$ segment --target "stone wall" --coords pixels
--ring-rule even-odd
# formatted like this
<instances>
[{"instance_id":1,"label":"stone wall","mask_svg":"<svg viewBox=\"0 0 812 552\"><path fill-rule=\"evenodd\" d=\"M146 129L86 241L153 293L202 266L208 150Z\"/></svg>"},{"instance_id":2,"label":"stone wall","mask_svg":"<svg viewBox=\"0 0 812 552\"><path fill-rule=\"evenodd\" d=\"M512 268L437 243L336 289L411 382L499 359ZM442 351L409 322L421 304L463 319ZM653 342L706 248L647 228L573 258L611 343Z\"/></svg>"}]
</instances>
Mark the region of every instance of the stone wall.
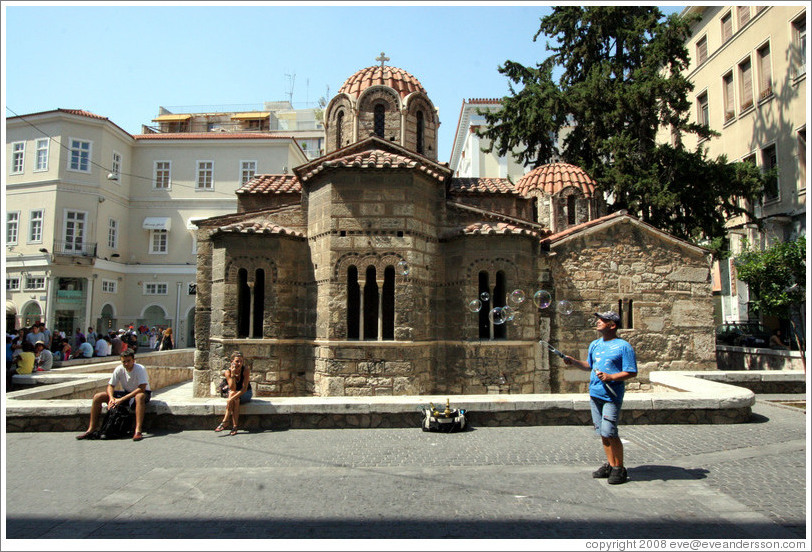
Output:
<instances>
[{"instance_id":1,"label":"stone wall","mask_svg":"<svg viewBox=\"0 0 812 552\"><path fill-rule=\"evenodd\" d=\"M726 346L716 345L716 352L717 367L721 370L804 370L804 363L799 352L794 351Z\"/></svg>"},{"instance_id":2,"label":"stone wall","mask_svg":"<svg viewBox=\"0 0 812 552\"><path fill-rule=\"evenodd\" d=\"M565 352L586 360L588 344L598 336L592 325L594 312L612 309L624 315L624 325L618 335L632 344L637 354L638 382L646 384L651 370L711 370L716 368L709 258L704 250L681 242L632 219L620 218L615 223L578 234L551 247L553 256L551 288L555 290L554 301L569 300L575 309L571 315L563 314L554 304L541 314L550 318L553 338ZM552 369L553 390L559 392L581 391L585 389L589 373L567 367L556 357Z\"/></svg>"}]
</instances>

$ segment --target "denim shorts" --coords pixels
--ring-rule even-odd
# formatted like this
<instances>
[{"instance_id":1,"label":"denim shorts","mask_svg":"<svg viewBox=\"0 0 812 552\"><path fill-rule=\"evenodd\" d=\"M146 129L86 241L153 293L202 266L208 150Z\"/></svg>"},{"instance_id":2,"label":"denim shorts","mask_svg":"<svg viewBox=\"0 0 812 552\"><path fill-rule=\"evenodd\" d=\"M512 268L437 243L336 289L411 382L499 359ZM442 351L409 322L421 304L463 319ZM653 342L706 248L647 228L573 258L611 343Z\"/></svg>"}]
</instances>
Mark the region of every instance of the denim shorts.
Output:
<instances>
[{"instance_id":1,"label":"denim shorts","mask_svg":"<svg viewBox=\"0 0 812 552\"><path fill-rule=\"evenodd\" d=\"M600 437L609 438L618 437L618 425L621 405L611 401L607 401L593 397L590 397L591 410L593 422L596 432Z\"/></svg>"},{"instance_id":2,"label":"denim shorts","mask_svg":"<svg viewBox=\"0 0 812 552\"><path fill-rule=\"evenodd\" d=\"M253 392L252 388L249 388L245 393L240 396L240 404L244 404L248 402L252 399Z\"/></svg>"}]
</instances>

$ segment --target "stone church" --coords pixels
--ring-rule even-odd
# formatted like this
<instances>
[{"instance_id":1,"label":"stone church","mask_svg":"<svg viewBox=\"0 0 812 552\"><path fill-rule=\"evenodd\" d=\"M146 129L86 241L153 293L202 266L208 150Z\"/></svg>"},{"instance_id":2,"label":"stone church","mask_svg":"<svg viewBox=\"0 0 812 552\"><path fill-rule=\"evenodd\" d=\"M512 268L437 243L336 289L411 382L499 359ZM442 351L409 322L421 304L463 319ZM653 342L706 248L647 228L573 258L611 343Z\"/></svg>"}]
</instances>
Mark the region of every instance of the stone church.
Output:
<instances>
[{"instance_id":1,"label":"stone church","mask_svg":"<svg viewBox=\"0 0 812 552\"><path fill-rule=\"evenodd\" d=\"M196 312L195 396L210 396L232 352L240 349L251 367L256 396L342 396L572 392L584 390L588 374L566 366L538 342L543 340L584 359L589 342L597 336L591 324L595 310L617 310L625 321L620 335L635 345L643 386L650 370L715 368L709 255L706 250L676 239L622 212L609 213L589 176L579 168L561 162L536 168L516 182L500 178L454 178L447 164L437 161L438 112L420 81L404 70L382 64L360 70L348 79L325 108L326 154L287 173L257 175L238 190L238 212L199 221Z\"/></svg>"}]
</instances>

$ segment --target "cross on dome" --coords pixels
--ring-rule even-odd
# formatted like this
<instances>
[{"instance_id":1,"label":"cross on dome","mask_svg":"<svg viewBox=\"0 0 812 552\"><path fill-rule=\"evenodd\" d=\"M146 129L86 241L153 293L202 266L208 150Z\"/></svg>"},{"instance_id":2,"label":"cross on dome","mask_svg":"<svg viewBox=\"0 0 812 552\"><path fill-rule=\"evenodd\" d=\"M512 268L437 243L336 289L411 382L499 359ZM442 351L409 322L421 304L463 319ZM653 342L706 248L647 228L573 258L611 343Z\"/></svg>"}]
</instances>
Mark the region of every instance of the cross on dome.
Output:
<instances>
[{"instance_id":1,"label":"cross on dome","mask_svg":"<svg viewBox=\"0 0 812 552\"><path fill-rule=\"evenodd\" d=\"M390 58L385 56L385 52L381 52L380 56L376 58L375 59L381 63L381 68L383 72L385 62L390 60Z\"/></svg>"}]
</instances>

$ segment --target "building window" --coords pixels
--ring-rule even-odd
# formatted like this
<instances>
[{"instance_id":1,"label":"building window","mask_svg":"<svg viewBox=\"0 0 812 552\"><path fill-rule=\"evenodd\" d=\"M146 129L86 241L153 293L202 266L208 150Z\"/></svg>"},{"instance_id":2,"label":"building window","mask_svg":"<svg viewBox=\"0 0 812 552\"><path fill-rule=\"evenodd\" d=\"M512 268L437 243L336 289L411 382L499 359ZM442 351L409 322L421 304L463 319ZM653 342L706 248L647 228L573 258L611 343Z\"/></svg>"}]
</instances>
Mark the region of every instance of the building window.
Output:
<instances>
[{"instance_id":1,"label":"building window","mask_svg":"<svg viewBox=\"0 0 812 552\"><path fill-rule=\"evenodd\" d=\"M706 35L697 40L696 47L696 51L697 65L701 65L706 61L708 56L707 41L707 37Z\"/></svg>"},{"instance_id":2,"label":"building window","mask_svg":"<svg viewBox=\"0 0 812 552\"><path fill-rule=\"evenodd\" d=\"M567 221L568 225L576 225L576 197L572 195L567 197Z\"/></svg>"},{"instance_id":3,"label":"building window","mask_svg":"<svg viewBox=\"0 0 812 552\"><path fill-rule=\"evenodd\" d=\"M104 293L109 293L113 294L117 293L117 282L113 280L109 280L103 279L101 283L101 291Z\"/></svg>"},{"instance_id":4,"label":"building window","mask_svg":"<svg viewBox=\"0 0 812 552\"><path fill-rule=\"evenodd\" d=\"M168 295L168 283L148 282L144 284L144 295Z\"/></svg>"},{"instance_id":5,"label":"building window","mask_svg":"<svg viewBox=\"0 0 812 552\"><path fill-rule=\"evenodd\" d=\"M249 326L251 321L250 315L251 297L250 287L248 283L248 271L244 268L240 268L237 273L237 337L248 337L250 330Z\"/></svg>"},{"instance_id":6,"label":"building window","mask_svg":"<svg viewBox=\"0 0 812 552\"><path fill-rule=\"evenodd\" d=\"M735 117L735 107L734 84L733 73L731 71L723 77L723 87L724 117L726 123Z\"/></svg>"},{"instance_id":7,"label":"building window","mask_svg":"<svg viewBox=\"0 0 812 552\"><path fill-rule=\"evenodd\" d=\"M336 149L340 149L342 146L343 134L344 112L340 111L337 116L336 121Z\"/></svg>"},{"instance_id":8,"label":"building window","mask_svg":"<svg viewBox=\"0 0 812 552\"><path fill-rule=\"evenodd\" d=\"M44 171L48 169L49 140L47 137L43 139L38 139L36 142L35 171Z\"/></svg>"},{"instance_id":9,"label":"building window","mask_svg":"<svg viewBox=\"0 0 812 552\"><path fill-rule=\"evenodd\" d=\"M11 170L10 174L21 174L24 170L24 164L25 142L16 142L12 144L12 155Z\"/></svg>"},{"instance_id":10,"label":"building window","mask_svg":"<svg viewBox=\"0 0 812 552\"><path fill-rule=\"evenodd\" d=\"M90 172L90 162L92 147L91 142L77 139L70 139L70 151L68 169L80 172Z\"/></svg>"},{"instance_id":11,"label":"building window","mask_svg":"<svg viewBox=\"0 0 812 552\"><path fill-rule=\"evenodd\" d=\"M121 155L116 152L112 152L111 168L111 172L114 177L114 180L118 181L120 177L121 171Z\"/></svg>"},{"instance_id":12,"label":"building window","mask_svg":"<svg viewBox=\"0 0 812 552\"><path fill-rule=\"evenodd\" d=\"M806 13L799 15L801 16L792 22L792 50L791 57L793 61L792 66L792 77L798 77L805 74L806 70Z\"/></svg>"},{"instance_id":13,"label":"building window","mask_svg":"<svg viewBox=\"0 0 812 552\"><path fill-rule=\"evenodd\" d=\"M154 166L154 172L153 187L156 189L169 189L171 186L171 161L155 161Z\"/></svg>"},{"instance_id":14,"label":"building window","mask_svg":"<svg viewBox=\"0 0 812 552\"><path fill-rule=\"evenodd\" d=\"M770 45L768 43L757 50L757 54L759 74L759 99L764 99L768 97L772 94L771 64L770 55Z\"/></svg>"},{"instance_id":15,"label":"building window","mask_svg":"<svg viewBox=\"0 0 812 552\"><path fill-rule=\"evenodd\" d=\"M797 131L797 138L798 154L800 178L800 186L799 190L805 190L806 186L806 147L805 126Z\"/></svg>"},{"instance_id":16,"label":"building window","mask_svg":"<svg viewBox=\"0 0 812 552\"><path fill-rule=\"evenodd\" d=\"M117 249L118 234L118 225L117 220L113 219L109 219L108 226L108 247L112 249Z\"/></svg>"},{"instance_id":17,"label":"building window","mask_svg":"<svg viewBox=\"0 0 812 552\"><path fill-rule=\"evenodd\" d=\"M780 198L780 191L777 170L777 153L775 143L762 149L762 165L765 171L771 171L768 177L765 187L764 199L765 203L776 201Z\"/></svg>"},{"instance_id":18,"label":"building window","mask_svg":"<svg viewBox=\"0 0 812 552\"><path fill-rule=\"evenodd\" d=\"M254 338L263 338L264 315L265 293L265 273L263 269L256 269L255 274L253 290L253 325L251 335Z\"/></svg>"},{"instance_id":19,"label":"building window","mask_svg":"<svg viewBox=\"0 0 812 552\"><path fill-rule=\"evenodd\" d=\"M257 161L241 161L241 168L240 177L242 185L244 185L256 174L257 168Z\"/></svg>"},{"instance_id":20,"label":"building window","mask_svg":"<svg viewBox=\"0 0 812 552\"><path fill-rule=\"evenodd\" d=\"M374 108L374 134L381 138L385 138L385 105L378 103Z\"/></svg>"},{"instance_id":21,"label":"building window","mask_svg":"<svg viewBox=\"0 0 812 552\"><path fill-rule=\"evenodd\" d=\"M750 18L750 6L737 6L738 24L738 28L740 29L749 22Z\"/></svg>"},{"instance_id":22,"label":"building window","mask_svg":"<svg viewBox=\"0 0 812 552\"><path fill-rule=\"evenodd\" d=\"M360 287L358 279L358 271L356 266L353 265L348 267L347 274L347 310L346 314L347 330L347 339L360 339Z\"/></svg>"},{"instance_id":23,"label":"building window","mask_svg":"<svg viewBox=\"0 0 812 552\"><path fill-rule=\"evenodd\" d=\"M729 10L721 19L721 30L722 42L723 44L727 41L732 37L732 18L731 13Z\"/></svg>"},{"instance_id":24,"label":"building window","mask_svg":"<svg viewBox=\"0 0 812 552\"><path fill-rule=\"evenodd\" d=\"M20 287L20 277L6 277L6 291L19 291Z\"/></svg>"},{"instance_id":25,"label":"building window","mask_svg":"<svg viewBox=\"0 0 812 552\"><path fill-rule=\"evenodd\" d=\"M418 111L417 114L416 142L416 149L419 154L424 154L424 116L422 111Z\"/></svg>"},{"instance_id":26,"label":"building window","mask_svg":"<svg viewBox=\"0 0 812 552\"><path fill-rule=\"evenodd\" d=\"M197 161L197 175L196 186L198 190L212 190L214 186L213 175L213 161Z\"/></svg>"},{"instance_id":27,"label":"building window","mask_svg":"<svg viewBox=\"0 0 812 552\"><path fill-rule=\"evenodd\" d=\"M27 276L25 280L25 290L45 290L45 280L44 276Z\"/></svg>"},{"instance_id":28,"label":"building window","mask_svg":"<svg viewBox=\"0 0 812 552\"><path fill-rule=\"evenodd\" d=\"M6 240L7 244L17 244L18 239L19 225L19 212L7 212L7 238Z\"/></svg>"},{"instance_id":29,"label":"building window","mask_svg":"<svg viewBox=\"0 0 812 552\"><path fill-rule=\"evenodd\" d=\"M33 243L41 243L42 239L42 234L44 215L44 211L40 208L39 210L30 211L29 241Z\"/></svg>"},{"instance_id":30,"label":"building window","mask_svg":"<svg viewBox=\"0 0 812 552\"><path fill-rule=\"evenodd\" d=\"M741 98L741 110L743 111L753 106L753 97L752 74L751 61L749 57L741 62L738 67L739 71L739 85Z\"/></svg>"},{"instance_id":31,"label":"building window","mask_svg":"<svg viewBox=\"0 0 812 552\"><path fill-rule=\"evenodd\" d=\"M697 120L698 124L702 125L709 126L709 113L708 96L706 91L697 97Z\"/></svg>"},{"instance_id":32,"label":"building window","mask_svg":"<svg viewBox=\"0 0 812 552\"><path fill-rule=\"evenodd\" d=\"M168 230L155 230L151 230L150 243L150 254L164 254L168 253Z\"/></svg>"},{"instance_id":33,"label":"building window","mask_svg":"<svg viewBox=\"0 0 812 552\"><path fill-rule=\"evenodd\" d=\"M81 253L84 249L84 230L86 218L86 213L74 211L65 211L65 218L64 236L65 238L64 251Z\"/></svg>"}]
</instances>

